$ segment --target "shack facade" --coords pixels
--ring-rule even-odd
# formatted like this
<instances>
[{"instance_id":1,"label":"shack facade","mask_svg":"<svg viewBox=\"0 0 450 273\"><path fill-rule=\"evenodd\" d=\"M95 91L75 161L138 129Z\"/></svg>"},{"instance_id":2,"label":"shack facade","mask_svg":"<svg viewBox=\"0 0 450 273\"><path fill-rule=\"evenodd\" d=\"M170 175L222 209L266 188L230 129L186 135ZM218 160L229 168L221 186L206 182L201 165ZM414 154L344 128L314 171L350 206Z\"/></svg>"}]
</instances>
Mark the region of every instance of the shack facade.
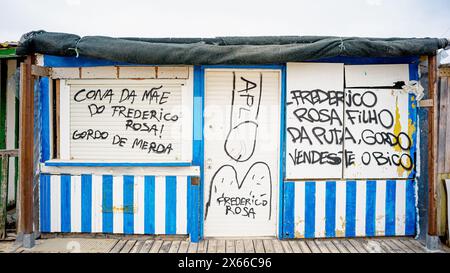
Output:
<instances>
[{"instance_id":1,"label":"shack facade","mask_svg":"<svg viewBox=\"0 0 450 273\"><path fill-rule=\"evenodd\" d=\"M420 156L428 151L425 131L421 132L419 102L425 96L419 80L420 56L430 54L447 45L449 41L436 39L406 39L394 40L321 37L287 37L202 39L198 40L83 37L56 33L37 32L26 35L19 48L23 54L39 53L36 64L46 69L33 88L39 93L39 184L37 225L41 233L60 233L173 234L188 235L194 242L206 237L266 237L291 238L413 236L420 232L420 197L426 193L418 188L429 179L421 171L429 163Z\"/></svg>"}]
</instances>

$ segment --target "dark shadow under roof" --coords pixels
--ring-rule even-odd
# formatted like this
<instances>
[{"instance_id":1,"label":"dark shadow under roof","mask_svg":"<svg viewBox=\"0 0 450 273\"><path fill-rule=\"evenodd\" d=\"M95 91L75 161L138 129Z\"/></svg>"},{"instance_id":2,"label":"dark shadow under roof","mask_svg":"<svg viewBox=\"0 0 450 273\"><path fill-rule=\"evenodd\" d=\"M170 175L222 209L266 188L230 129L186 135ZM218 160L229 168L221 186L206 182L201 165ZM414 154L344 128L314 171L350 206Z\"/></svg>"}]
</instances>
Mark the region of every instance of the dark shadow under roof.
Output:
<instances>
[{"instance_id":1,"label":"dark shadow under roof","mask_svg":"<svg viewBox=\"0 0 450 273\"><path fill-rule=\"evenodd\" d=\"M311 36L276 36L242 37L192 38L116 38L101 36L88 36L82 37L73 34L38 31L33 31L23 35L17 49L17 54L22 55L36 53L60 56L76 56L122 62L141 64L173 65L177 64L200 65L229 64L253 65L260 64L275 64L315 60L340 56L349 57L394 57L415 56L435 54L437 50L449 46L449 41L444 38L371 38L349 37Z\"/></svg>"}]
</instances>

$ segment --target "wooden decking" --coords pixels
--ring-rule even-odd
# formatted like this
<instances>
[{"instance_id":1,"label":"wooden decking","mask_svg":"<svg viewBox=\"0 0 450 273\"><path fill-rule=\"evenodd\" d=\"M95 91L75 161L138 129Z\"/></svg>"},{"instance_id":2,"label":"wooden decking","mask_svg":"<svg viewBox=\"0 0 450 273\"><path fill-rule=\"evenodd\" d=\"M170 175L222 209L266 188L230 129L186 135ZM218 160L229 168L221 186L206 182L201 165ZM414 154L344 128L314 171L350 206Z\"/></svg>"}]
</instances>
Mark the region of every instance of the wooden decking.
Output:
<instances>
[{"instance_id":1,"label":"wooden decking","mask_svg":"<svg viewBox=\"0 0 450 273\"><path fill-rule=\"evenodd\" d=\"M38 240L37 244L33 249L16 248L14 252L95 252L122 253L417 253L428 252L424 246L418 241L412 238L406 237L385 238L319 239L282 240L272 239L238 239L234 240L216 239L210 239L204 240L198 243L192 243L187 240L167 239L150 239L146 240L128 239L101 239L59 238ZM447 247L437 252L450 252ZM96 249L96 244L99 245Z\"/></svg>"}]
</instances>

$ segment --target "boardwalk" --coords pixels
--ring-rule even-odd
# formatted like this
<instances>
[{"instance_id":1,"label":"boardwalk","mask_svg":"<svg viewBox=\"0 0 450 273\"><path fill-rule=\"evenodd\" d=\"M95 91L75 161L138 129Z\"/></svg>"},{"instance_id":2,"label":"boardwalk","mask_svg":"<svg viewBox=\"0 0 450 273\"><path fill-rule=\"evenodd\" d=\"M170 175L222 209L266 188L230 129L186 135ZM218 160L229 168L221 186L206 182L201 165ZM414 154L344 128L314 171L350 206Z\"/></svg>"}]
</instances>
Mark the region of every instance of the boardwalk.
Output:
<instances>
[{"instance_id":1,"label":"boardwalk","mask_svg":"<svg viewBox=\"0 0 450 273\"><path fill-rule=\"evenodd\" d=\"M419 253L428 252L420 242L412 238L406 237L399 237L391 238L383 237L385 238L322 239L281 240L271 239L235 239L231 240L217 239L209 239L196 243L189 242L187 239L149 239L145 240L137 239L105 239L83 238L60 238L44 239L38 240L36 245L33 249L15 248L11 248L10 252L71 252L136 253ZM450 252L448 248L444 248L436 252Z\"/></svg>"}]
</instances>

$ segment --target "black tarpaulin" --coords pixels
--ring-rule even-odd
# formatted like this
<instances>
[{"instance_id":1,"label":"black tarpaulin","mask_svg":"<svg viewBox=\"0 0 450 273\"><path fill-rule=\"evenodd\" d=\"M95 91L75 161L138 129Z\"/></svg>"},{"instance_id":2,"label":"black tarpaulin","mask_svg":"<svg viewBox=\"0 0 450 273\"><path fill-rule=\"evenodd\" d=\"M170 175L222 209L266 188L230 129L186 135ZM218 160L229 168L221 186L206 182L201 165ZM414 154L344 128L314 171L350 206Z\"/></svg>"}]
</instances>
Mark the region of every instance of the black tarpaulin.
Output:
<instances>
[{"instance_id":1,"label":"black tarpaulin","mask_svg":"<svg viewBox=\"0 0 450 273\"><path fill-rule=\"evenodd\" d=\"M438 49L447 47L450 42L445 38L371 38L349 37L307 36L276 36L242 37L192 38L116 38L101 36L88 36L82 37L73 34L38 31L34 31L23 35L16 51L20 56L35 53L63 56L76 56L139 64L181 64L200 65L223 64L274 64L304 61L341 56L350 57L389 57L416 56L434 54Z\"/></svg>"}]
</instances>

